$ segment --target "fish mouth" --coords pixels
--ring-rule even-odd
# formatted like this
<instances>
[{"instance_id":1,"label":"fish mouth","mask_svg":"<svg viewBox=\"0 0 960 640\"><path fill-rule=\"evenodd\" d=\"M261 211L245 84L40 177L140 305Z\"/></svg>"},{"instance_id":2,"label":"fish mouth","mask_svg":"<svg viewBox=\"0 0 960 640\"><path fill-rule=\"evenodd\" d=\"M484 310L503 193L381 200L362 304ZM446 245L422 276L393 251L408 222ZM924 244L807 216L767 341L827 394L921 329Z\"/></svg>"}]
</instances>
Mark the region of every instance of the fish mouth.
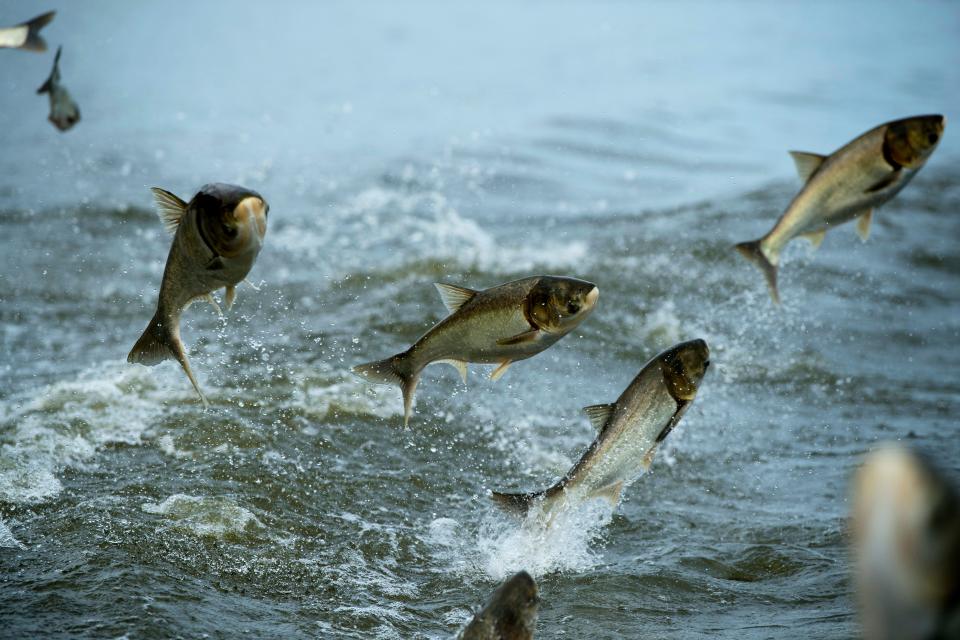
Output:
<instances>
[{"instance_id":1,"label":"fish mouth","mask_svg":"<svg viewBox=\"0 0 960 640\"><path fill-rule=\"evenodd\" d=\"M599 287L594 286L586 296L585 302L588 307L593 307L596 303L599 297Z\"/></svg>"}]
</instances>

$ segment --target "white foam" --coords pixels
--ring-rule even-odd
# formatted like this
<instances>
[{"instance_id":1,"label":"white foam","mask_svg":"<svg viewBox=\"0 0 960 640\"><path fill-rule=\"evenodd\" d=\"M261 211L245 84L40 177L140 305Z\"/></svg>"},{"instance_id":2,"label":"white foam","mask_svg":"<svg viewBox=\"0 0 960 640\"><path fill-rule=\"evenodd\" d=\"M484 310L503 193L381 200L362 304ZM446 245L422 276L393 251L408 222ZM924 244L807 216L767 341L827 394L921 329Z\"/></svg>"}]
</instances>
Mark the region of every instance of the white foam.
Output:
<instances>
[{"instance_id":1,"label":"white foam","mask_svg":"<svg viewBox=\"0 0 960 640\"><path fill-rule=\"evenodd\" d=\"M262 528L262 524L252 512L242 507L230 498L222 497L205 497L182 494L173 494L161 503L142 503L141 508L144 512L163 516L170 521L173 528L184 530L199 536L207 536L221 538L229 534L240 535L253 528Z\"/></svg>"},{"instance_id":2,"label":"white foam","mask_svg":"<svg viewBox=\"0 0 960 640\"><path fill-rule=\"evenodd\" d=\"M27 547L17 540L7 525L0 519L0 548L13 548L26 549Z\"/></svg>"},{"instance_id":3,"label":"white foam","mask_svg":"<svg viewBox=\"0 0 960 640\"><path fill-rule=\"evenodd\" d=\"M497 513L487 513L474 531L451 518L439 518L431 522L427 537L443 563L451 567L452 571L467 575L480 574L491 580L500 581L522 569L536 577L559 572L582 572L600 564L599 547L602 543L603 530L610 522L613 512L610 504L600 500L592 500L557 514L550 526L544 526L533 513L523 521Z\"/></svg>"},{"instance_id":4,"label":"white foam","mask_svg":"<svg viewBox=\"0 0 960 640\"><path fill-rule=\"evenodd\" d=\"M300 409L309 416L318 419L324 419L332 412L338 411L350 414L371 416L383 419L394 416L402 415L402 401L399 390L395 387L369 384L345 368L336 368L325 362L317 362L293 375L296 387L290 400L290 406Z\"/></svg>"},{"instance_id":5,"label":"white foam","mask_svg":"<svg viewBox=\"0 0 960 640\"><path fill-rule=\"evenodd\" d=\"M13 398L0 406L0 491L0 499L17 504L36 504L56 496L63 489L57 475L65 468L85 468L101 448L112 443L139 444L144 434L161 412L165 391L155 383L152 370L112 360L90 367L71 380L62 381Z\"/></svg>"}]
</instances>

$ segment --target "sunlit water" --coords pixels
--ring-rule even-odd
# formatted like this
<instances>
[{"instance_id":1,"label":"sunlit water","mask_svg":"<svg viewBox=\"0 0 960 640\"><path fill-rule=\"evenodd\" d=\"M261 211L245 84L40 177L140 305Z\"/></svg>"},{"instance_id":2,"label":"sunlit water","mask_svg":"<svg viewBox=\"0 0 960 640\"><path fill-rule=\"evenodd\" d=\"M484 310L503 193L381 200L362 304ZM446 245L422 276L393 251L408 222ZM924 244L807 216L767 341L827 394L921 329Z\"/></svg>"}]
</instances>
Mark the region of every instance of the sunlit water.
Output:
<instances>
[{"instance_id":1,"label":"sunlit water","mask_svg":"<svg viewBox=\"0 0 960 640\"><path fill-rule=\"evenodd\" d=\"M880 121L917 113L944 112L956 128L960 81L957 7L946 3L907 7L869 3L496 4L455 10L444 5L250 5L69 3L44 33L53 48L63 43L62 73L84 116L75 130L59 135L46 120L46 98L35 94L53 57L0 50L0 345L0 637L449 637L504 576L526 568L541 584L540 638L838 638L858 634L845 534L848 477L863 453L880 440L907 438L956 467L960 452L956 423L960 399L959 137L951 128L929 165L897 199L877 213L870 242L861 244L852 226L834 231L816 254L802 240L789 247L781 274L782 310L771 306L758 273L731 250L731 244L764 234L798 187L786 149L828 152ZM494 383L475 365L465 387L450 366L426 370L410 430L403 430L398 391L366 386L348 367L401 350L443 315L435 280L480 288L537 273L573 274L601 286L600 307L578 331ZM160 185L187 197L206 181L231 181L258 189L272 205L265 252L224 321L202 303L187 312L182 333L212 408L204 412L179 368L128 366L123 359L152 314L169 240L151 209L148 186ZM522 526L489 503L488 490L529 490L549 485L573 463L593 436L580 407L614 400L648 358L679 339L706 338L714 363L691 410L616 512L597 502L546 532ZM10 25L38 13L34 2L7 2L0 15Z\"/></svg>"}]
</instances>

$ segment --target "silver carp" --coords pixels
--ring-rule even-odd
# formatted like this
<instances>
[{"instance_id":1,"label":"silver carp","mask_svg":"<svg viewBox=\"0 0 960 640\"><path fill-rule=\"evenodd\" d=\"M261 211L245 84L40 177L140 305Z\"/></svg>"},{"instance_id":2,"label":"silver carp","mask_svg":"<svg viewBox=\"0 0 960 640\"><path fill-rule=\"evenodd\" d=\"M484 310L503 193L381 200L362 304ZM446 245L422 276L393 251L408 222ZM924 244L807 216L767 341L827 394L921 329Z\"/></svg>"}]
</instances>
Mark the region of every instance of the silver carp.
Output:
<instances>
[{"instance_id":1,"label":"silver carp","mask_svg":"<svg viewBox=\"0 0 960 640\"><path fill-rule=\"evenodd\" d=\"M56 54L53 68L50 75L43 85L37 90L38 94L47 93L49 97L50 111L48 119L59 131L66 131L73 127L80 119L80 109L66 88L61 82L59 63L63 47L59 47Z\"/></svg>"},{"instance_id":2,"label":"silver carp","mask_svg":"<svg viewBox=\"0 0 960 640\"><path fill-rule=\"evenodd\" d=\"M39 34L40 30L54 19L56 11L50 11L25 22L8 28L0 28L0 48L16 48L36 52L43 52L47 50L47 45L44 39Z\"/></svg>"},{"instance_id":3,"label":"silver carp","mask_svg":"<svg viewBox=\"0 0 960 640\"><path fill-rule=\"evenodd\" d=\"M867 240L874 209L887 202L903 189L924 165L941 140L946 121L943 115L922 115L885 123L863 134L828 156L805 152L791 151L803 186L772 229L762 239L736 244L736 249L764 273L771 296L776 304L780 301L777 283L777 271L782 250L795 237L804 236L818 248L829 229L858 218L857 230L862 240Z\"/></svg>"},{"instance_id":4,"label":"silver carp","mask_svg":"<svg viewBox=\"0 0 960 640\"><path fill-rule=\"evenodd\" d=\"M485 606L457 636L457 640L532 640L534 636L538 609L540 599L536 582L527 572L521 571L500 585L494 592Z\"/></svg>"}]
</instances>

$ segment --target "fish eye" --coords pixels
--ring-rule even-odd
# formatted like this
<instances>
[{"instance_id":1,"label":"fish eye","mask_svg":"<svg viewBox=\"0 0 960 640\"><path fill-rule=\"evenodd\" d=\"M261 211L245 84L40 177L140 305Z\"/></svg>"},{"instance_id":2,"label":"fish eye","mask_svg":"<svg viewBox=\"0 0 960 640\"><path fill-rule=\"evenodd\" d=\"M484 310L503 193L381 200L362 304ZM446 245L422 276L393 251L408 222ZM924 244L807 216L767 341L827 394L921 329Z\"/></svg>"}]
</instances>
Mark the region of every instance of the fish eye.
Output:
<instances>
[{"instance_id":1,"label":"fish eye","mask_svg":"<svg viewBox=\"0 0 960 640\"><path fill-rule=\"evenodd\" d=\"M939 138L938 134L936 133L930 133L927 138L930 145L935 144L936 144Z\"/></svg>"},{"instance_id":2,"label":"fish eye","mask_svg":"<svg viewBox=\"0 0 960 640\"><path fill-rule=\"evenodd\" d=\"M579 303L575 301L570 301L567 306L567 312L572 315L577 313L581 307Z\"/></svg>"}]
</instances>

